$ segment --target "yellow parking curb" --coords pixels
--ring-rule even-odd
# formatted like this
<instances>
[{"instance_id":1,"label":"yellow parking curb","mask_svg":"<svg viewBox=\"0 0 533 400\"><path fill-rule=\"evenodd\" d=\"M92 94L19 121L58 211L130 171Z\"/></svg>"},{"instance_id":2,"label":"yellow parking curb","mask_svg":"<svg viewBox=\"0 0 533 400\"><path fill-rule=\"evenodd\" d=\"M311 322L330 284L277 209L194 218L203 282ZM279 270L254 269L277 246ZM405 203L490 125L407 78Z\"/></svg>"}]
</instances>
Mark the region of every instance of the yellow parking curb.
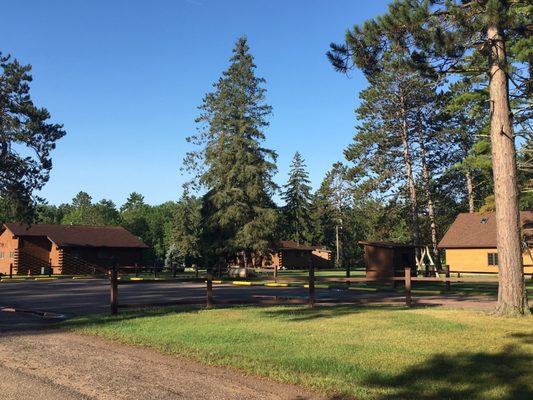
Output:
<instances>
[{"instance_id":1,"label":"yellow parking curb","mask_svg":"<svg viewBox=\"0 0 533 400\"><path fill-rule=\"evenodd\" d=\"M144 278L138 277L133 277L129 279L132 281L140 281L144 280Z\"/></svg>"},{"instance_id":2,"label":"yellow parking curb","mask_svg":"<svg viewBox=\"0 0 533 400\"><path fill-rule=\"evenodd\" d=\"M251 286L252 284L252 282L246 281L233 281L232 284L234 285L247 286Z\"/></svg>"},{"instance_id":3,"label":"yellow parking curb","mask_svg":"<svg viewBox=\"0 0 533 400\"><path fill-rule=\"evenodd\" d=\"M282 283L268 282L270 283L265 283L265 286L274 287L287 287L290 285L287 283Z\"/></svg>"},{"instance_id":4,"label":"yellow parking curb","mask_svg":"<svg viewBox=\"0 0 533 400\"><path fill-rule=\"evenodd\" d=\"M49 277L51 278L34 278L35 281L49 281L56 280L59 278L53 278Z\"/></svg>"},{"instance_id":5,"label":"yellow parking curb","mask_svg":"<svg viewBox=\"0 0 533 400\"><path fill-rule=\"evenodd\" d=\"M221 280L213 280L212 283L217 284L221 284L224 282Z\"/></svg>"}]
</instances>

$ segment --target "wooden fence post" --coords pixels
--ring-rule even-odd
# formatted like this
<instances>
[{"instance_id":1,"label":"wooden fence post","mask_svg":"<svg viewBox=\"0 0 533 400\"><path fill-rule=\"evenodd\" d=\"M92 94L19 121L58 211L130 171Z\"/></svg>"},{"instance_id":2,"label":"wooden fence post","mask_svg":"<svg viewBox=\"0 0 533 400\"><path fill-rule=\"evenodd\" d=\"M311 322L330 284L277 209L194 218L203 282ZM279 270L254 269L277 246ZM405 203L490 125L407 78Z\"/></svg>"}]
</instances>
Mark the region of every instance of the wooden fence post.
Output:
<instances>
[{"instance_id":1,"label":"wooden fence post","mask_svg":"<svg viewBox=\"0 0 533 400\"><path fill-rule=\"evenodd\" d=\"M13 277L13 263L10 263L9 276L11 280Z\"/></svg>"},{"instance_id":2,"label":"wooden fence post","mask_svg":"<svg viewBox=\"0 0 533 400\"><path fill-rule=\"evenodd\" d=\"M308 282L309 292L308 306L313 309L315 305L315 275L314 266L312 262L310 260L309 265L309 278Z\"/></svg>"},{"instance_id":3,"label":"wooden fence post","mask_svg":"<svg viewBox=\"0 0 533 400\"><path fill-rule=\"evenodd\" d=\"M118 273L117 269L114 265L111 272L111 288L110 297L111 311L111 315L117 315L118 313Z\"/></svg>"},{"instance_id":4,"label":"wooden fence post","mask_svg":"<svg viewBox=\"0 0 533 400\"><path fill-rule=\"evenodd\" d=\"M276 263L274 266L274 280L277 284L278 272L278 266Z\"/></svg>"},{"instance_id":5,"label":"wooden fence post","mask_svg":"<svg viewBox=\"0 0 533 400\"><path fill-rule=\"evenodd\" d=\"M411 307L412 303L411 292L411 268L409 267L405 267L405 299L406 305L407 307Z\"/></svg>"},{"instance_id":6,"label":"wooden fence post","mask_svg":"<svg viewBox=\"0 0 533 400\"><path fill-rule=\"evenodd\" d=\"M211 308L213 307L213 290L212 286L213 284L212 280L213 278L211 270L208 270L206 276L207 293L206 302L206 308L210 309Z\"/></svg>"},{"instance_id":7,"label":"wooden fence post","mask_svg":"<svg viewBox=\"0 0 533 400\"><path fill-rule=\"evenodd\" d=\"M446 280L445 287L446 285L446 290L450 290L451 286L451 283L449 279L450 277L450 267L447 265L445 265L445 272Z\"/></svg>"},{"instance_id":8,"label":"wooden fence post","mask_svg":"<svg viewBox=\"0 0 533 400\"><path fill-rule=\"evenodd\" d=\"M134 263L135 277L138 277L138 264L136 263Z\"/></svg>"}]
</instances>

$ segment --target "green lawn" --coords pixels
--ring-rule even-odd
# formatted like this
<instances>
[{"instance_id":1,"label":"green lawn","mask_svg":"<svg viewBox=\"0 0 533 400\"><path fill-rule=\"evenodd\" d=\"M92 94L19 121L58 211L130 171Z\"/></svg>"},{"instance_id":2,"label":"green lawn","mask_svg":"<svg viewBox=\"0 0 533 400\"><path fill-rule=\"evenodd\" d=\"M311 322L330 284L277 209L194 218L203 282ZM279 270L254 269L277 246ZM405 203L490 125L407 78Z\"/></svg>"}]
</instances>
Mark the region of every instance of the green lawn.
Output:
<instances>
[{"instance_id":1,"label":"green lawn","mask_svg":"<svg viewBox=\"0 0 533 400\"><path fill-rule=\"evenodd\" d=\"M533 318L513 319L494 318L481 312L437 308L409 309L398 307L359 307L347 306L325 307L309 310L301 306L286 307L244 307L212 309L176 308L124 313L117 317L100 316L80 318L66 322L66 327L82 333L97 335L125 343L152 347L163 352L192 358L208 364L232 366L250 373L332 394L337 399L352 396L359 399L533 399Z\"/></svg>"}]
</instances>

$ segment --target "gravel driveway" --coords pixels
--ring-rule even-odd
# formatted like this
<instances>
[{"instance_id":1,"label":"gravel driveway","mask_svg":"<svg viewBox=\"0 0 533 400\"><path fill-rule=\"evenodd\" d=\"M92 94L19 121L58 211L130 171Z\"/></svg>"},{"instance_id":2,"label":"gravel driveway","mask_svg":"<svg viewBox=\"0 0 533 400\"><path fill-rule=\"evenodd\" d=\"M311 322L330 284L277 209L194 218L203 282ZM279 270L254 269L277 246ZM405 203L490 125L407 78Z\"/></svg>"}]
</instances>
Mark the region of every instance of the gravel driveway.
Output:
<instances>
[{"instance_id":1,"label":"gravel driveway","mask_svg":"<svg viewBox=\"0 0 533 400\"><path fill-rule=\"evenodd\" d=\"M6 400L93 399L111 400L130 399L155 400L180 399L247 400L260 399L318 399L323 398L296 387L248 376L228 368L211 367L174 357L161 354L153 350L138 348L112 343L101 339L62 332L38 331L6 335L0 338L0 364L1 398Z\"/></svg>"}]
</instances>

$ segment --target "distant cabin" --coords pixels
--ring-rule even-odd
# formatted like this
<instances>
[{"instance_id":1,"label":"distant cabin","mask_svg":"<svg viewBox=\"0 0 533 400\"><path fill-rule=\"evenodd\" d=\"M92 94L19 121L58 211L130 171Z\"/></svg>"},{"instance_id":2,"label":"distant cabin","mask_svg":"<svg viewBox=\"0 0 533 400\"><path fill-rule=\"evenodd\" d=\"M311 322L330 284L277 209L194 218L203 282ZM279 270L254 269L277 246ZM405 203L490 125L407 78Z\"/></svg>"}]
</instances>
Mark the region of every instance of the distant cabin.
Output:
<instances>
[{"instance_id":1,"label":"distant cabin","mask_svg":"<svg viewBox=\"0 0 533 400\"><path fill-rule=\"evenodd\" d=\"M265 261L264 266L272 268L277 267L278 269L282 268L289 269L308 269L311 262L315 268L333 268L332 253L331 251L322 246L310 246L296 243L295 241L280 241L277 247Z\"/></svg>"},{"instance_id":2,"label":"distant cabin","mask_svg":"<svg viewBox=\"0 0 533 400\"><path fill-rule=\"evenodd\" d=\"M37 224L31 225L12 223L5 223L0 229L0 274L10 274L10 264L13 270L13 274L40 274L44 268L51 268L52 274L92 274L102 267L119 266L131 266L142 263L143 251L148 247L138 238L122 227L114 226L80 226Z\"/></svg>"},{"instance_id":3,"label":"distant cabin","mask_svg":"<svg viewBox=\"0 0 533 400\"><path fill-rule=\"evenodd\" d=\"M445 250L446 263L452 272L498 272L498 256L496 238L496 222L495 213L463 213L458 215L440 242L438 247ZM523 253L524 272L533 274L533 211L525 211L520 213Z\"/></svg>"},{"instance_id":4,"label":"distant cabin","mask_svg":"<svg viewBox=\"0 0 533 400\"><path fill-rule=\"evenodd\" d=\"M389 242L381 242L359 241L358 244L364 248L364 256L366 271L366 278L384 280L396 276L405 276L405 267L410 267L414 276L416 272L416 252L417 246L410 244L405 244Z\"/></svg>"}]
</instances>

